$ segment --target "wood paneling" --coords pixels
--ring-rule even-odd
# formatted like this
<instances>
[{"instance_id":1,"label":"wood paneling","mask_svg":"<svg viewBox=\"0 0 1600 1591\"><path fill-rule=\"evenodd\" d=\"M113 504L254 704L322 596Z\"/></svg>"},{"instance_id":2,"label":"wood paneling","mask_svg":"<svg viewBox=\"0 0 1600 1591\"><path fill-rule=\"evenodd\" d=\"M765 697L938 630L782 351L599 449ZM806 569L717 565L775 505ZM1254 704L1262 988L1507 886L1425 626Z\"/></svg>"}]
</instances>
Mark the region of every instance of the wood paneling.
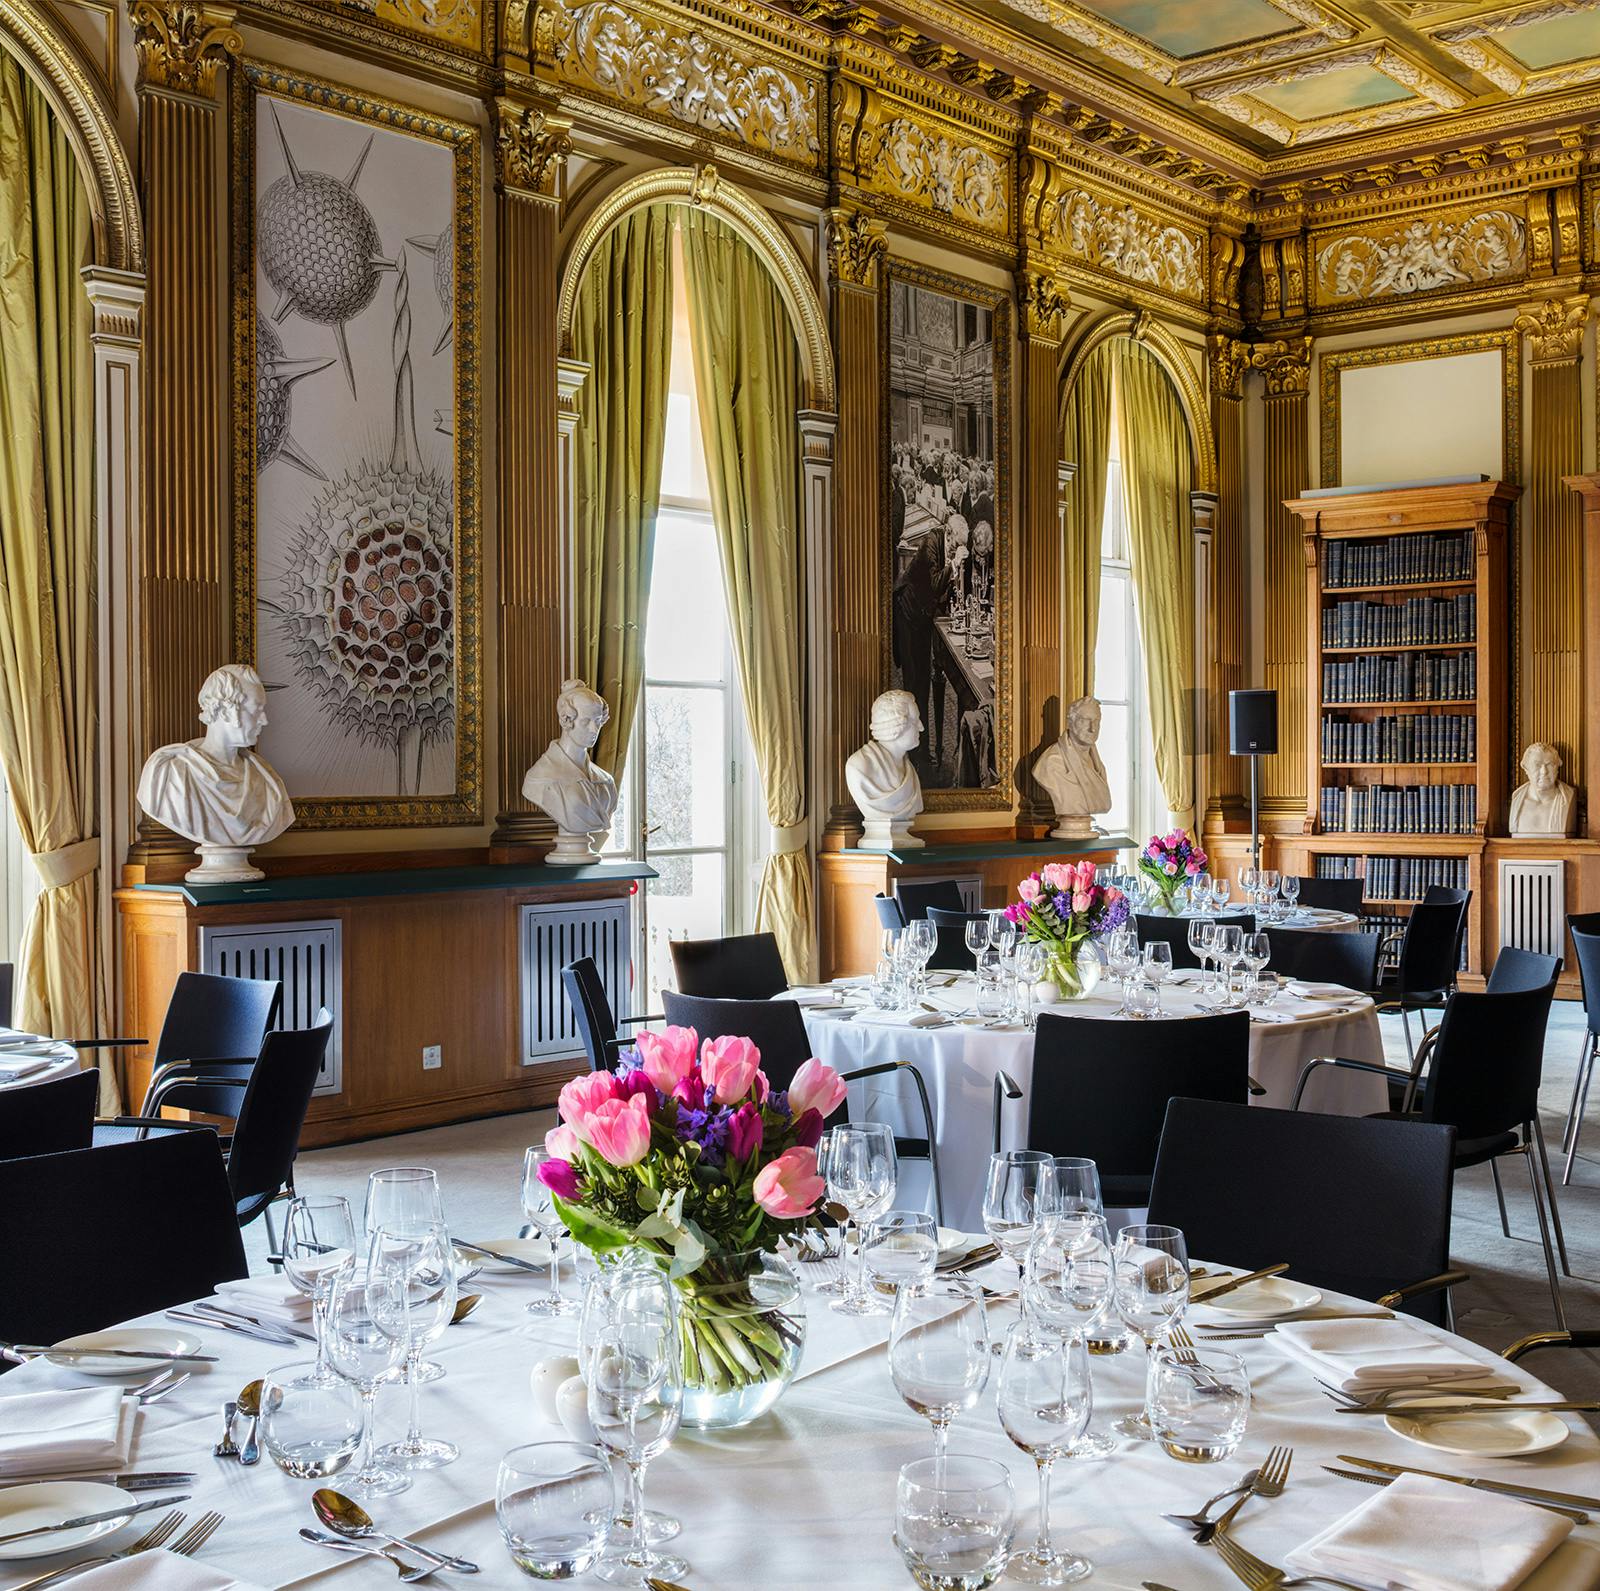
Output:
<instances>
[{"instance_id":1,"label":"wood paneling","mask_svg":"<svg viewBox=\"0 0 1600 1591\"><path fill-rule=\"evenodd\" d=\"M1563 485L1580 497L1582 510L1583 601L1583 684L1585 713L1592 714L1600 710L1600 472L1566 478ZM1600 734L1586 734L1584 763L1567 767L1563 776L1570 782L1583 781L1579 793L1583 816L1582 833L1591 839L1600 838Z\"/></svg>"},{"instance_id":2,"label":"wood paneling","mask_svg":"<svg viewBox=\"0 0 1600 1591\"><path fill-rule=\"evenodd\" d=\"M1218 457L1218 491L1211 538L1209 591L1209 715L1206 817L1220 823L1239 818L1246 809L1244 761L1227 755L1228 693L1244 687L1248 633L1244 509L1244 455L1241 358L1236 342L1220 334L1213 338L1211 354L1212 419Z\"/></svg>"}]
</instances>

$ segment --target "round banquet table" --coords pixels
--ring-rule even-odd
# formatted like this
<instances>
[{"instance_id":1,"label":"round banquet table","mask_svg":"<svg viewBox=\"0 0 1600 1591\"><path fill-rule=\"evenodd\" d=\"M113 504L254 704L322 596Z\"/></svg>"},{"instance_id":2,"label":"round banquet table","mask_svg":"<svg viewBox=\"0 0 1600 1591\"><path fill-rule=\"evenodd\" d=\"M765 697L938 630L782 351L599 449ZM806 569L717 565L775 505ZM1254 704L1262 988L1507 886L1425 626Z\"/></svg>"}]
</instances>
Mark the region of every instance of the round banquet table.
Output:
<instances>
[{"instance_id":1,"label":"round banquet table","mask_svg":"<svg viewBox=\"0 0 1600 1591\"><path fill-rule=\"evenodd\" d=\"M982 1192L990 1151L994 1079L1003 1070L1022 1088L1024 1099L1008 1102L1001 1116L1004 1147L1024 1146L1028 1092L1033 1069L1033 1034L1020 1024L991 1028L956 1020L932 1027L912 1024L942 1020L928 1011L883 1019L853 1005L804 1007L804 1015L815 1055L843 1073L887 1061L909 1061L919 1069L930 1095L947 1224L980 1229ZM1251 1012L1250 1075L1267 1091L1250 1102L1289 1109L1302 1068L1311 1058L1331 1056L1382 1063L1385 1054L1373 1000L1348 990L1348 999L1337 1005L1280 993L1269 1009ZM1329 1114L1367 1115L1390 1108L1383 1078L1353 1069L1318 1068L1308 1083L1302 1108ZM851 1118L885 1122L905 1136L926 1136L919 1104L910 1081L891 1074L850 1085ZM1039 1007L1071 1016L1119 1021L1120 985L1107 979L1085 1000ZM1161 989L1166 1020L1181 1020L1202 1014L1196 974L1180 974ZM965 973L944 987L931 987L928 1001L951 1013L970 1011L975 984ZM926 1162L907 1162L902 1168L902 1207L919 1207L926 1194ZM863 999L860 988L845 988L845 998Z\"/></svg>"},{"instance_id":2,"label":"round banquet table","mask_svg":"<svg viewBox=\"0 0 1600 1591\"><path fill-rule=\"evenodd\" d=\"M647 1502L682 1518L685 1532L673 1546L690 1561L684 1581L694 1591L895 1591L913 1586L890 1539L899 1466L932 1453L931 1428L896 1395L886 1360L887 1319L846 1320L807 1296L808 1336L799 1376L770 1415L739 1432L682 1435L649 1467ZM1272 1564L1371 1496L1375 1490L1325 1473L1338 1453L1600 1496L1600 1441L1577 1415L1562 1415L1572 1434L1554 1449L1524 1459L1458 1459L1409 1443L1376 1419L1340 1417L1309 1374L1264 1340L1236 1344L1253 1378L1253 1406L1244 1440L1231 1460L1204 1467L1175 1461L1153 1444L1122 1441L1107 1460L1056 1466L1051 1514L1056 1537L1094 1559L1093 1588L1133 1591L1147 1578L1188 1591L1223 1591L1238 1584L1216 1555L1158 1516L1165 1511L1191 1511L1284 1442L1295 1448L1289 1486L1281 1500L1249 1502L1234 1525L1238 1541ZM428 1349L448 1373L421 1393L422 1428L462 1445L457 1463L417 1477L409 1492L367 1505L382 1526L482 1565L479 1576L437 1575L432 1585L500 1591L522 1584L499 1540L493 1505L497 1460L514 1445L563 1437L532 1406L528 1372L542 1356L574 1351L575 1319L529 1326L522 1304L546 1285L540 1277L484 1275L470 1284L485 1302ZM194 1470L187 1517L215 1508L227 1517L198 1560L252 1585L275 1587L393 1587L396 1573L387 1563L317 1548L298 1539L298 1528L316 1525L310 1502L315 1483L288 1478L266 1457L253 1469L211 1457L224 1399L297 1354L219 1329L196 1328L206 1351L219 1356L173 1395L137 1412L130 1468ZM1016 1489L1018 1544L1033 1537L1037 1497L1032 1460L1011 1446L998 1425L993 1372L980 1402L952 1426L951 1452L983 1454L1008 1465ZM1577 1529L1524 1591L1579 1591L1600 1584L1600 1522ZM1135 1409L1143 1395L1144 1355L1136 1350L1092 1361L1098 1425ZM6 1396L90 1382L62 1369L37 1360L0 1378L0 1425ZM378 1396L378 1437L385 1442L403 1434L406 1396L395 1386ZM1552 1396L1532 1376L1461 1338L1453 1345L1539 1396ZM71 1559L0 1562L0 1591ZM1000 1288L1014 1284L1015 1269L1001 1261L978 1276ZM999 1333L1015 1318L1015 1304L993 1303L991 1330ZM132 1540L151 1522L135 1520L110 1545ZM1323 1307L1351 1306L1330 1294Z\"/></svg>"},{"instance_id":3,"label":"round banquet table","mask_svg":"<svg viewBox=\"0 0 1600 1591\"><path fill-rule=\"evenodd\" d=\"M25 1086L56 1080L76 1072L79 1067L78 1054L72 1046L60 1041L10 1028L0 1027L0 1088Z\"/></svg>"}]
</instances>

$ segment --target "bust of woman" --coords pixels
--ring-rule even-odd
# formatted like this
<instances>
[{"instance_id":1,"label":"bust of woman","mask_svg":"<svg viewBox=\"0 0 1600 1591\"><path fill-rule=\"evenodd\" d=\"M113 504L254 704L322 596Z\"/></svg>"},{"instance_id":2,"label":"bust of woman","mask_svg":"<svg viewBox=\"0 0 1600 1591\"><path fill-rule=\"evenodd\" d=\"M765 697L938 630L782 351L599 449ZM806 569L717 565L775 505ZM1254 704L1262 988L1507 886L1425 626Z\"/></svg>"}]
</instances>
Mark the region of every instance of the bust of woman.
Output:
<instances>
[{"instance_id":1,"label":"bust of woman","mask_svg":"<svg viewBox=\"0 0 1600 1591\"><path fill-rule=\"evenodd\" d=\"M1509 812L1510 833L1513 837L1564 836L1571 835L1575 794L1573 786L1560 781L1561 757L1554 747L1546 743L1532 743L1525 750L1520 765L1528 780L1512 793Z\"/></svg>"},{"instance_id":2,"label":"bust of woman","mask_svg":"<svg viewBox=\"0 0 1600 1591\"><path fill-rule=\"evenodd\" d=\"M617 789L612 776L588 757L610 715L606 701L578 678L564 680L556 705L560 732L524 777L522 795L554 819L558 828L557 844L544 859L548 865L586 865L599 861L597 848L609 832L617 801Z\"/></svg>"},{"instance_id":3,"label":"bust of woman","mask_svg":"<svg viewBox=\"0 0 1600 1591\"><path fill-rule=\"evenodd\" d=\"M198 844L202 863L185 876L188 882L211 883L257 880L265 875L247 861L250 848L274 840L294 822L294 810L282 778L252 749L267 723L265 689L254 667L229 663L210 673L198 696L199 716L206 729L202 739L160 747L146 761L137 786L138 805L155 821Z\"/></svg>"},{"instance_id":4,"label":"bust of woman","mask_svg":"<svg viewBox=\"0 0 1600 1591\"><path fill-rule=\"evenodd\" d=\"M909 825L924 808L920 780L908 757L919 741L924 728L914 696L905 690L892 690L879 695L871 710L871 740L850 756L845 765L846 787L865 820L860 849L884 851L922 847L925 842L909 833Z\"/></svg>"}]
</instances>

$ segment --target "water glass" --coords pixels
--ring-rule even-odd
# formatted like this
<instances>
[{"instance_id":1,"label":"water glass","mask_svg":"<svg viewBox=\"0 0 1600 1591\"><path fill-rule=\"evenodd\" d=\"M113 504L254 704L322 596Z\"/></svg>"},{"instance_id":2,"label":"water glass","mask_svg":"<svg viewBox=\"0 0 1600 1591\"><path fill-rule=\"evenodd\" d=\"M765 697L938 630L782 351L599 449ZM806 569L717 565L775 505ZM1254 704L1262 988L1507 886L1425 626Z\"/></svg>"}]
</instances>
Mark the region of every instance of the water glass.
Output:
<instances>
[{"instance_id":1,"label":"water glass","mask_svg":"<svg viewBox=\"0 0 1600 1591\"><path fill-rule=\"evenodd\" d=\"M1265 971L1256 973L1246 987L1247 1004L1257 1007L1266 1007L1273 1004L1279 992L1279 983L1276 975Z\"/></svg>"},{"instance_id":2,"label":"water glass","mask_svg":"<svg viewBox=\"0 0 1600 1591\"><path fill-rule=\"evenodd\" d=\"M419 1367L425 1346L439 1338L451 1322L457 1298L454 1246L443 1222L398 1232L383 1227L373 1236L367 1268L369 1306L379 1328L402 1346L409 1396L409 1420L406 1438L382 1447L378 1456L408 1469L433 1469L449 1464L460 1455L455 1443L422 1436L419 1421Z\"/></svg>"},{"instance_id":3,"label":"water glass","mask_svg":"<svg viewBox=\"0 0 1600 1591\"><path fill-rule=\"evenodd\" d=\"M1149 1355L1181 1319L1189 1301L1189 1274L1187 1250L1183 1232L1175 1227L1153 1224L1136 1224L1123 1227L1118 1233L1113 1280L1113 1303L1123 1322L1141 1337ZM1146 1408L1139 1414L1118 1421L1115 1428L1123 1434L1138 1439L1153 1439L1155 1432L1149 1417L1147 1376Z\"/></svg>"},{"instance_id":4,"label":"water glass","mask_svg":"<svg viewBox=\"0 0 1600 1591\"><path fill-rule=\"evenodd\" d=\"M378 1386L392 1378L404 1352L403 1341L382 1330L376 1320L364 1271L358 1270L336 1283L328 1306L328 1351L333 1370L356 1388L363 1400L362 1441L356 1474L343 1480L340 1490L360 1499L394 1495L411 1487L410 1477L397 1469L379 1464L373 1451L373 1409Z\"/></svg>"},{"instance_id":5,"label":"water glass","mask_svg":"<svg viewBox=\"0 0 1600 1591\"><path fill-rule=\"evenodd\" d=\"M913 1581L925 1591L981 1591L999 1579L1007 1566L1015 1525L1014 1493L1008 1470L994 1460L964 1455L912 1461L900 1469L896 1500L895 1541Z\"/></svg>"},{"instance_id":6,"label":"water glass","mask_svg":"<svg viewBox=\"0 0 1600 1591\"><path fill-rule=\"evenodd\" d=\"M929 1420L934 1430L936 1459L946 1454L949 1426L958 1412L975 1405L987 1382L992 1354L982 1288L962 1276L935 1277L931 1282L901 1288L896 1295L890 1331L889 1360L894 1387L909 1407Z\"/></svg>"},{"instance_id":7,"label":"water glass","mask_svg":"<svg viewBox=\"0 0 1600 1591\"><path fill-rule=\"evenodd\" d=\"M527 1219L549 1246L549 1290L544 1297L531 1300L525 1307L528 1313L540 1316L558 1316L573 1312L579 1306L562 1294L560 1283L560 1248L566 1229L554 1204L552 1192L539 1178L540 1169L554 1158L542 1145L525 1150L521 1192L522 1206Z\"/></svg>"},{"instance_id":8,"label":"water glass","mask_svg":"<svg viewBox=\"0 0 1600 1591\"><path fill-rule=\"evenodd\" d=\"M1144 974L1142 967L1140 975L1132 980L1126 999L1126 1016L1134 1020L1152 1019L1162 1014L1157 986Z\"/></svg>"},{"instance_id":9,"label":"water glass","mask_svg":"<svg viewBox=\"0 0 1600 1591\"><path fill-rule=\"evenodd\" d=\"M1239 1356L1213 1347L1180 1352L1159 1346L1152 1357L1148 1377L1148 1412L1156 1436L1169 1456L1191 1463L1214 1463L1230 1457L1240 1444L1247 1425L1251 1399L1249 1375Z\"/></svg>"},{"instance_id":10,"label":"water glass","mask_svg":"<svg viewBox=\"0 0 1600 1591\"><path fill-rule=\"evenodd\" d=\"M932 1216L920 1211L890 1211L872 1223L862 1241L862 1264L869 1293L891 1302L899 1287L931 1281L935 1273L938 1254L937 1228Z\"/></svg>"},{"instance_id":11,"label":"water glass","mask_svg":"<svg viewBox=\"0 0 1600 1591\"><path fill-rule=\"evenodd\" d=\"M352 1214L347 1200L339 1196L298 1196L291 1202L285 1221L282 1249L283 1273L299 1291L312 1299L317 1348L317 1361L308 1374L313 1382L323 1385L339 1383L328 1362L326 1348L326 1310L334 1283L354 1267L356 1242Z\"/></svg>"},{"instance_id":12,"label":"water glass","mask_svg":"<svg viewBox=\"0 0 1600 1591\"><path fill-rule=\"evenodd\" d=\"M329 1371L327 1381L315 1379L315 1367L302 1363L280 1367L263 1378L261 1397L261 1440L273 1462L293 1478L322 1480L341 1472L360 1449L363 1426L361 1398L354 1386Z\"/></svg>"},{"instance_id":13,"label":"water glass","mask_svg":"<svg viewBox=\"0 0 1600 1591\"><path fill-rule=\"evenodd\" d=\"M1003 955L998 946L992 943L978 963L975 1011L986 1027L1004 1024L1010 1003L1005 983L1005 971Z\"/></svg>"},{"instance_id":14,"label":"water glass","mask_svg":"<svg viewBox=\"0 0 1600 1591\"><path fill-rule=\"evenodd\" d=\"M892 1129L883 1124L847 1122L833 1127L825 1176L830 1199L844 1206L859 1235L866 1225L889 1211L897 1187L897 1162ZM886 1307L867 1292L859 1256L855 1282L830 1306L838 1312L854 1315L881 1313Z\"/></svg>"},{"instance_id":15,"label":"water glass","mask_svg":"<svg viewBox=\"0 0 1600 1591\"><path fill-rule=\"evenodd\" d=\"M1157 940L1145 945L1143 949L1143 969L1146 980L1156 987L1156 1016L1164 1014L1161 1002L1160 988L1172 971L1172 946L1164 940Z\"/></svg>"},{"instance_id":16,"label":"water glass","mask_svg":"<svg viewBox=\"0 0 1600 1591\"><path fill-rule=\"evenodd\" d=\"M502 1537L513 1562L529 1577L544 1580L573 1579L586 1573L601 1558L611 1525L615 1490L612 1472L604 1450L600 1446L556 1440L513 1448L499 1463L496 1488L496 1514Z\"/></svg>"}]
</instances>

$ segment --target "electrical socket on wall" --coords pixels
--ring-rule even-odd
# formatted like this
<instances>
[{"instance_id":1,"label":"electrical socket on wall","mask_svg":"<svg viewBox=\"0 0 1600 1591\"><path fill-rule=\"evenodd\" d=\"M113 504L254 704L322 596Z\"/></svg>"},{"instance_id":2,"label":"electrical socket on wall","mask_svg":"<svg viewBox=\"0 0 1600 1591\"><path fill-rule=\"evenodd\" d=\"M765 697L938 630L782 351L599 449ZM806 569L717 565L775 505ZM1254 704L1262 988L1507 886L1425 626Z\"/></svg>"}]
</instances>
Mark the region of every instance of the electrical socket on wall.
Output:
<instances>
[{"instance_id":1,"label":"electrical socket on wall","mask_svg":"<svg viewBox=\"0 0 1600 1591\"><path fill-rule=\"evenodd\" d=\"M442 1045L431 1045L423 1048L422 1053L422 1065L424 1070L433 1070L442 1068Z\"/></svg>"}]
</instances>

